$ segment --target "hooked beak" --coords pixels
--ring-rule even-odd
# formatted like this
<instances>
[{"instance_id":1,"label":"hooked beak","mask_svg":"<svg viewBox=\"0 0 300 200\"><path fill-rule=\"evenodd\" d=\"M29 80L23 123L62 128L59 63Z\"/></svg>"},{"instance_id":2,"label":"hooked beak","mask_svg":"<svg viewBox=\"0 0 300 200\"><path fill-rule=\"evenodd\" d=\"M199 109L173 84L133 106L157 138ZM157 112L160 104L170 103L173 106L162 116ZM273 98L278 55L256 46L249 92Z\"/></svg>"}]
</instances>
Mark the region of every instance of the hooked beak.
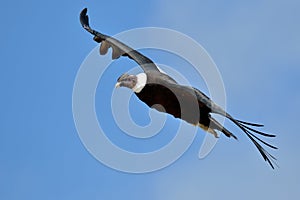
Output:
<instances>
[{"instance_id":1,"label":"hooked beak","mask_svg":"<svg viewBox=\"0 0 300 200\"><path fill-rule=\"evenodd\" d=\"M115 85L115 88L119 88L121 84L121 82L117 82Z\"/></svg>"}]
</instances>

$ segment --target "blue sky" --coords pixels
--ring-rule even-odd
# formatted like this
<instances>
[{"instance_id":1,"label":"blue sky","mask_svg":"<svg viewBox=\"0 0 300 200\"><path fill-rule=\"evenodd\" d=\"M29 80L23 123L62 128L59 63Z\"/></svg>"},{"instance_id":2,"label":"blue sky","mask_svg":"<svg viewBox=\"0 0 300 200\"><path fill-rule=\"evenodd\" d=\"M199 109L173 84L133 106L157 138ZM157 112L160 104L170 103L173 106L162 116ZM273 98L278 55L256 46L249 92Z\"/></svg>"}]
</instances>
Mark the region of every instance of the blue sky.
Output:
<instances>
[{"instance_id":1,"label":"blue sky","mask_svg":"<svg viewBox=\"0 0 300 200\"><path fill-rule=\"evenodd\" d=\"M151 1L151 3L130 1L117 2L111 1L12 1L3 2L0 15L2 20L1 43L1 74L0 85L2 93L1 100L0 153L0 199L162 199L198 199L202 198L217 199L267 199L295 199L299 197L300 175L298 168L300 163L298 142L300 138L298 131L300 104L299 82L300 68L300 55L299 1L252 1L247 3L239 1L178 1ZM197 153L204 134L200 129L192 146L178 161L163 170L146 174L129 174L116 171L105 166L92 157L81 142L74 124L72 110L72 91L77 72L82 62L91 50L97 45L81 27L78 18L79 13L83 7L88 7L93 27L111 35L134 28L154 26L174 29L192 37L206 49L217 65L224 81L227 98L227 111L241 119L264 123L266 130L277 134L277 138L271 141L280 148L274 154L278 159L279 169L271 170L261 158L256 149L237 129L233 129L240 138L238 142L222 137L209 156L202 160L197 159ZM113 80L136 65L132 62L124 60L114 64L113 76L107 77ZM111 135L115 142L126 146L122 136ZM149 53L152 59L160 61L156 54ZM170 136L161 137L163 141L170 139ZM147 109L137 102L139 109ZM201 84L193 83L201 90ZM166 60L167 64L172 64L172 60ZM98 92L96 98L101 99ZM112 133L119 132L113 129Z\"/></svg>"}]
</instances>

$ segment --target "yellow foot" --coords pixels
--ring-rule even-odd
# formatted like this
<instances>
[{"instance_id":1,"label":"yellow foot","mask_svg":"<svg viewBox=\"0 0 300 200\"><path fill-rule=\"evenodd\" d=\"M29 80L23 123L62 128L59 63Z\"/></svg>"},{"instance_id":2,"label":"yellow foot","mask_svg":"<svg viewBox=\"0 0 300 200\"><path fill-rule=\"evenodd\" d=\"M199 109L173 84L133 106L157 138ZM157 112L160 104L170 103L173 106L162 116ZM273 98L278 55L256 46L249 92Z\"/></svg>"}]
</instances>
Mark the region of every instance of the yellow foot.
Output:
<instances>
[{"instance_id":1,"label":"yellow foot","mask_svg":"<svg viewBox=\"0 0 300 200\"><path fill-rule=\"evenodd\" d=\"M199 123L196 125L198 126L204 130L205 131L210 133L214 135L215 138L219 138L220 137L216 131L215 130L203 125Z\"/></svg>"}]
</instances>

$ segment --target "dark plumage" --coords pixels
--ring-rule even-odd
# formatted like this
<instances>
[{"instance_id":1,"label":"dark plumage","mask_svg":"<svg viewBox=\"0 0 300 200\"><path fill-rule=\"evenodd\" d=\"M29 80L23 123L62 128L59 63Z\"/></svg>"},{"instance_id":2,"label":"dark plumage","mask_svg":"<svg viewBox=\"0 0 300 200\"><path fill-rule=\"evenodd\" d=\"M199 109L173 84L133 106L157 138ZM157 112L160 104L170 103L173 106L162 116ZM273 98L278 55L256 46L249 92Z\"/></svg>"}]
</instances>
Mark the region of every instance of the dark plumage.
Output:
<instances>
[{"instance_id":1,"label":"dark plumage","mask_svg":"<svg viewBox=\"0 0 300 200\"><path fill-rule=\"evenodd\" d=\"M219 114L229 119L241 129L255 145L266 162L267 161L273 169L274 167L274 161L277 159L267 152L259 143L261 143L276 150L278 148L265 142L253 133L255 133L267 137L275 137L275 135L261 132L251 127L262 127L263 125L241 121L234 118L226 112L198 89L188 86L179 85L175 80L166 74L161 72L159 68L155 65L153 61L140 53L112 37L105 35L94 30L89 25L89 20L87 14L87 10L85 7L80 14L80 21L84 29L93 35L96 42L101 43L100 50L101 55L106 54L109 48L112 48L112 59L116 59L122 56L126 56L138 63L144 71L145 75L129 75L125 74L120 77L116 85L117 87L121 86L133 89L138 98L149 106L159 111L170 114L191 124L196 125L218 137L216 130L222 132L228 137L232 137L236 139L238 138L210 116L210 113Z\"/></svg>"}]
</instances>

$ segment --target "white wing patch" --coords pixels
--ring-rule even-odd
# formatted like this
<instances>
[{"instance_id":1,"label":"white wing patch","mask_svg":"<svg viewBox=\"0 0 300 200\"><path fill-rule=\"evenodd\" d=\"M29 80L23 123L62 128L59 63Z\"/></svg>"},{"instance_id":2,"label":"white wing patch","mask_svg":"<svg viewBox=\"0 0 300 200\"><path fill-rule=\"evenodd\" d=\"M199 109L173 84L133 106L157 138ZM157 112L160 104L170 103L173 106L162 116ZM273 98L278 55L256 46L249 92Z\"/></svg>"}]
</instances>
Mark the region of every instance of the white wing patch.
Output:
<instances>
[{"instance_id":1,"label":"white wing patch","mask_svg":"<svg viewBox=\"0 0 300 200\"><path fill-rule=\"evenodd\" d=\"M108 50L111 46L112 50L112 59L115 60L113 59L118 59L124 52L119 48L111 44L109 41L105 40L101 42L100 49L100 55L105 55L108 51Z\"/></svg>"},{"instance_id":2,"label":"white wing patch","mask_svg":"<svg viewBox=\"0 0 300 200\"><path fill-rule=\"evenodd\" d=\"M100 55L105 55L108 51L109 47L110 49L110 44L106 41L105 40L101 42L100 49Z\"/></svg>"}]
</instances>

